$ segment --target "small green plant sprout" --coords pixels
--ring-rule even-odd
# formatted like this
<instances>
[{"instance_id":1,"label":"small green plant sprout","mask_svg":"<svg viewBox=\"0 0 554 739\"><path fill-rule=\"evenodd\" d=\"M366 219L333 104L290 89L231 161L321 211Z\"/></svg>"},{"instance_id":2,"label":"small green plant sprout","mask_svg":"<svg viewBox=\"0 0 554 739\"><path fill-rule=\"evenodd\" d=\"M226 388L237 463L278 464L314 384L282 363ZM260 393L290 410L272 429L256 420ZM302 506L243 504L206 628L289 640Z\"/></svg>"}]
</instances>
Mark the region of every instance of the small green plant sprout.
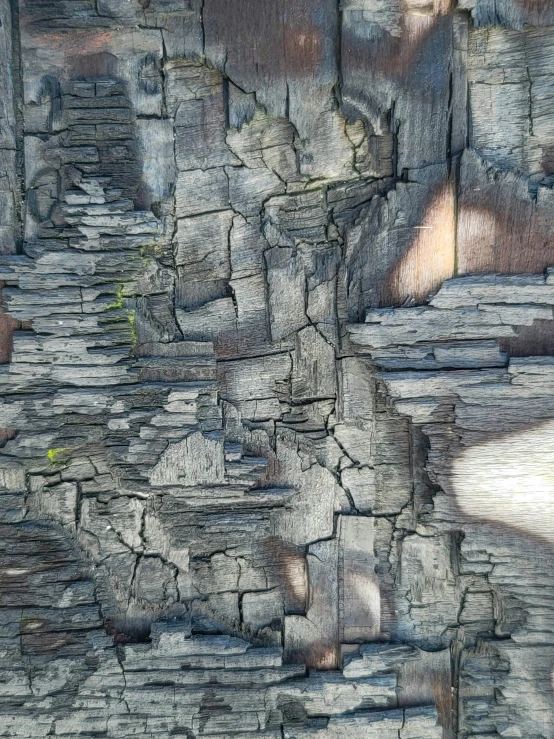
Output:
<instances>
[{"instance_id":1,"label":"small green plant sprout","mask_svg":"<svg viewBox=\"0 0 554 739\"><path fill-rule=\"evenodd\" d=\"M60 463L62 460L58 459L59 455L61 455L72 450L69 448L55 448L47 450L47 456L52 464Z\"/></svg>"},{"instance_id":2,"label":"small green plant sprout","mask_svg":"<svg viewBox=\"0 0 554 739\"><path fill-rule=\"evenodd\" d=\"M156 254L156 246L152 244L150 245L144 245L139 248L139 252L141 260L142 260L143 264L147 264Z\"/></svg>"},{"instance_id":3,"label":"small green plant sprout","mask_svg":"<svg viewBox=\"0 0 554 739\"><path fill-rule=\"evenodd\" d=\"M116 297L115 302L107 306L106 310L112 310L121 309L123 306L123 297L124 284L119 282L117 286Z\"/></svg>"}]
</instances>

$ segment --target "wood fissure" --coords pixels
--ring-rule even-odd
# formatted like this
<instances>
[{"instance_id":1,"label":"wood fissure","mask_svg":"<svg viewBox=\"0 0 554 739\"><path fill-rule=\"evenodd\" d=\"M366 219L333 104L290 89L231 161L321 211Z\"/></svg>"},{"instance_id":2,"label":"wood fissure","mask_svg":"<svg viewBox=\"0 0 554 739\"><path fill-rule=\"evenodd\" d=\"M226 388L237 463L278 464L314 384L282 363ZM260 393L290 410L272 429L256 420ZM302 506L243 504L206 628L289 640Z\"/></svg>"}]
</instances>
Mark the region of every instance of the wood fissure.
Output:
<instances>
[{"instance_id":1,"label":"wood fissure","mask_svg":"<svg viewBox=\"0 0 554 739\"><path fill-rule=\"evenodd\" d=\"M554 447L554 110L553 85L554 3L525 0L157 0L0 0L0 653L0 737L267 739L449 739L500 737L554 739L554 479L551 470Z\"/></svg>"}]
</instances>

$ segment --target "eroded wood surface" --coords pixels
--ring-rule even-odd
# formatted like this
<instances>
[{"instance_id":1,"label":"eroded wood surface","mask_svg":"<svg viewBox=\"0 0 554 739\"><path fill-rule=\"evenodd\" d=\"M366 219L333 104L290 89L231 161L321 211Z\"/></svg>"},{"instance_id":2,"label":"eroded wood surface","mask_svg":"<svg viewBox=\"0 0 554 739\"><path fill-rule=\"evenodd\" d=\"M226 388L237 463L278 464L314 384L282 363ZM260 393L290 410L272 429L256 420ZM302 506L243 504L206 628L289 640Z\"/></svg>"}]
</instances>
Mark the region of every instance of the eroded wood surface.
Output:
<instances>
[{"instance_id":1,"label":"eroded wood surface","mask_svg":"<svg viewBox=\"0 0 554 739\"><path fill-rule=\"evenodd\" d=\"M554 298L554 2L543 0L164 0L0 0L0 391L0 737L275 739L377 739L554 738L554 367L552 329Z\"/></svg>"}]
</instances>

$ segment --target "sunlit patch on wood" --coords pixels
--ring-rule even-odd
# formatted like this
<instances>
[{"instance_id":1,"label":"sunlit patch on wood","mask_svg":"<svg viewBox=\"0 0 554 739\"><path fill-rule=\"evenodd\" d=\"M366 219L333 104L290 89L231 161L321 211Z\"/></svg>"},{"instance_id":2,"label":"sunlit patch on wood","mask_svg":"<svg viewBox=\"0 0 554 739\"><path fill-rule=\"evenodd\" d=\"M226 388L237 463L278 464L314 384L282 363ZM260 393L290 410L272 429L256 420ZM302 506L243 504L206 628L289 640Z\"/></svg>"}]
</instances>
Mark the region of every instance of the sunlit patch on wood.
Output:
<instances>
[{"instance_id":1,"label":"sunlit patch on wood","mask_svg":"<svg viewBox=\"0 0 554 739\"><path fill-rule=\"evenodd\" d=\"M554 243L549 235L543 232L540 224L531 212L523 214L520 203L505 201L503 207L498 210L493 207L461 204L459 209L458 228L458 275L496 271L504 274L533 273L542 272L554 259Z\"/></svg>"},{"instance_id":2,"label":"sunlit patch on wood","mask_svg":"<svg viewBox=\"0 0 554 739\"><path fill-rule=\"evenodd\" d=\"M461 192L458 203L457 254L457 272L461 275L484 272L498 272L503 274L540 273L554 262L554 239L552 235L551 216L554 200L552 192L549 188L539 187L536 198L529 193L527 180L508 172L501 172L471 151L466 151L463 156L461 171Z\"/></svg>"},{"instance_id":3,"label":"sunlit patch on wood","mask_svg":"<svg viewBox=\"0 0 554 739\"><path fill-rule=\"evenodd\" d=\"M487 239L488 234L494 234L496 229L496 217L494 213L484 208L474 207L462 207L459 212L458 227L459 246L458 263L458 270L461 275L475 272L488 271L494 268L494 238Z\"/></svg>"},{"instance_id":4,"label":"sunlit patch on wood","mask_svg":"<svg viewBox=\"0 0 554 739\"><path fill-rule=\"evenodd\" d=\"M394 304L402 304L407 300L423 301L429 293L438 288L444 280L454 276L456 247L455 230L455 189L453 181L448 181L440 189L427 208L420 226L415 226L415 235L412 243L407 251L392 269L387 280L389 296Z\"/></svg>"},{"instance_id":5,"label":"sunlit patch on wood","mask_svg":"<svg viewBox=\"0 0 554 739\"><path fill-rule=\"evenodd\" d=\"M451 480L456 502L463 513L474 518L502 524L519 531L554 543L554 465L554 421L550 420L530 428L517 431L468 448L461 452L452 464Z\"/></svg>"}]
</instances>

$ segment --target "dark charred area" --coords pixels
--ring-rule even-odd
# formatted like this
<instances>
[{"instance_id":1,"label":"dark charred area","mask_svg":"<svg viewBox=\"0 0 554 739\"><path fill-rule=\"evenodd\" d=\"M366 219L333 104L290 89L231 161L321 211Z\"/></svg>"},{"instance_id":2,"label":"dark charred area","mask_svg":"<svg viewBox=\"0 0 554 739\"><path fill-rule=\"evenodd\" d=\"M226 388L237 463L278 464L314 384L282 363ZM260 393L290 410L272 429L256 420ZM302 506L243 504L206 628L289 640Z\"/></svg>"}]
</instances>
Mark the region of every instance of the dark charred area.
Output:
<instances>
[{"instance_id":1,"label":"dark charred area","mask_svg":"<svg viewBox=\"0 0 554 739\"><path fill-rule=\"evenodd\" d=\"M496 737L554 738L553 500L554 406L553 97L554 5L524 0L298 0L0 0L0 186L0 651L0 736L21 739L64 737L228 739L456 739Z\"/></svg>"}]
</instances>

